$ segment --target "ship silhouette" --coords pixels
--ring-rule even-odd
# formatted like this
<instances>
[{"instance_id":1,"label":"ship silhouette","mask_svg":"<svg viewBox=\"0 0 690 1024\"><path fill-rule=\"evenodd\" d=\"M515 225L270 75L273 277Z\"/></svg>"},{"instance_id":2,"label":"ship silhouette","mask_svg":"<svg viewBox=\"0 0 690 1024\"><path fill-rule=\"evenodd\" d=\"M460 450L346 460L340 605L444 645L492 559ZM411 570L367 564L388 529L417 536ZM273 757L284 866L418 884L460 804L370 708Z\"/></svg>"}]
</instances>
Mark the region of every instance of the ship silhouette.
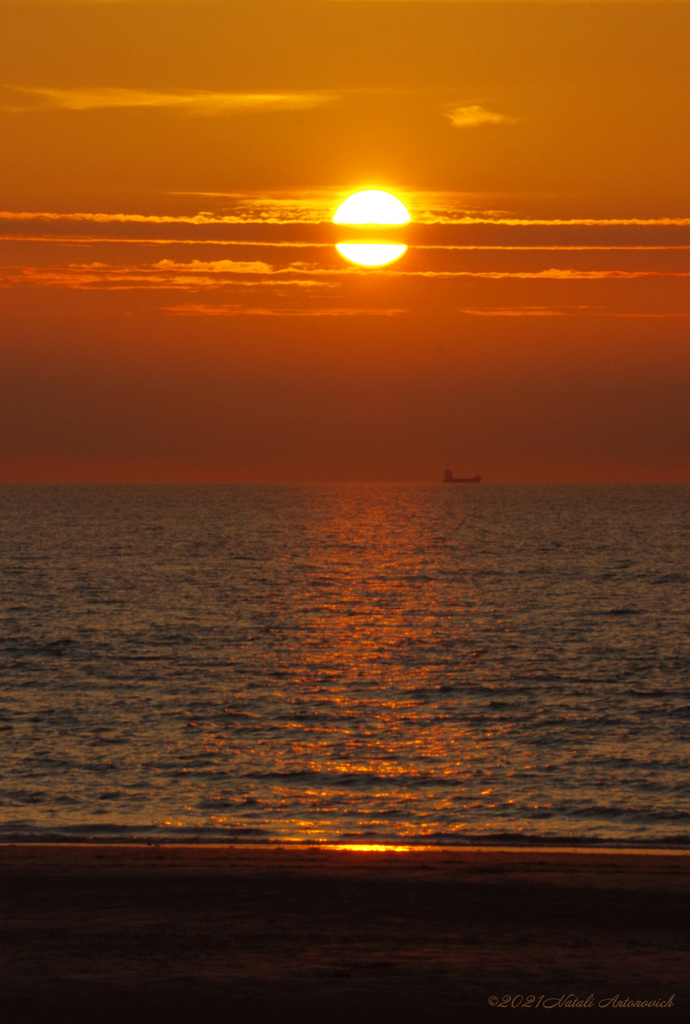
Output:
<instances>
[{"instance_id":1,"label":"ship silhouette","mask_svg":"<svg viewBox=\"0 0 690 1024\"><path fill-rule=\"evenodd\" d=\"M481 476L477 475L471 478L460 478L454 477L452 471L446 468L444 476L444 483L477 483L481 482Z\"/></svg>"}]
</instances>

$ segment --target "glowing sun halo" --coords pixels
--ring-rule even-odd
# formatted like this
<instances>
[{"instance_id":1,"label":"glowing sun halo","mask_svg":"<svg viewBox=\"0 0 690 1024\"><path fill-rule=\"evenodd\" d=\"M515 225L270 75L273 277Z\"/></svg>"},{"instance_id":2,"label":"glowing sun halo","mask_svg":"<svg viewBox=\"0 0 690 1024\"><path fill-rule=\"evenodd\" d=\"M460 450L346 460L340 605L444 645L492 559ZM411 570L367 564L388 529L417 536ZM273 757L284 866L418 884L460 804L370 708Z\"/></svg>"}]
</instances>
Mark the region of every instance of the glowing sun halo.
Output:
<instances>
[{"instance_id":1,"label":"glowing sun halo","mask_svg":"<svg viewBox=\"0 0 690 1024\"><path fill-rule=\"evenodd\" d=\"M352 194L340 205L333 218L335 224L358 226L397 226L409 223L411 218L406 208L395 196L381 190L366 190ZM404 254L407 248L404 244L372 242L343 242L336 245L339 253L347 260L359 265L371 267L382 266L392 262Z\"/></svg>"}]
</instances>

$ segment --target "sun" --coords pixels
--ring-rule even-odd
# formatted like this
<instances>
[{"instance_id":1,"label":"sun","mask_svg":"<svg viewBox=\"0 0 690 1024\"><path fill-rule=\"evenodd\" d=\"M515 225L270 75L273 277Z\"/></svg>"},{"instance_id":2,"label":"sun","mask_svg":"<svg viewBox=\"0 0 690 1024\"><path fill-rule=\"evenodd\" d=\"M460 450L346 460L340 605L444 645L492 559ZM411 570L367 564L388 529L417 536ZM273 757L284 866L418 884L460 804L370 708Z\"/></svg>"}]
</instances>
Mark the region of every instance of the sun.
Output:
<instances>
[{"instance_id":1,"label":"sun","mask_svg":"<svg viewBox=\"0 0 690 1024\"><path fill-rule=\"evenodd\" d=\"M380 190L366 190L352 194L339 206L333 218L333 222L337 224L356 225L401 225L411 222L410 214L400 200L391 194Z\"/></svg>"},{"instance_id":2,"label":"sun","mask_svg":"<svg viewBox=\"0 0 690 1024\"><path fill-rule=\"evenodd\" d=\"M390 193L379 190L364 190L351 195L339 206L333 218L333 223L358 227L369 226L381 226L394 227L410 223L410 215L402 202ZM355 264L368 267L377 267L386 265L400 258L408 248L405 244L374 241L340 242L335 246L342 257Z\"/></svg>"},{"instance_id":3,"label":"sun","mask_svg":"<svg viewBox=\"0 0 690 1024\"><path fill-rule=\"evenodd\" d=\"M400 244L355 243L338 243L335 248L348 261L364 266L382 266L392 262L401 257L407 249L406 245Z\"/></svg>"}]
</instances>

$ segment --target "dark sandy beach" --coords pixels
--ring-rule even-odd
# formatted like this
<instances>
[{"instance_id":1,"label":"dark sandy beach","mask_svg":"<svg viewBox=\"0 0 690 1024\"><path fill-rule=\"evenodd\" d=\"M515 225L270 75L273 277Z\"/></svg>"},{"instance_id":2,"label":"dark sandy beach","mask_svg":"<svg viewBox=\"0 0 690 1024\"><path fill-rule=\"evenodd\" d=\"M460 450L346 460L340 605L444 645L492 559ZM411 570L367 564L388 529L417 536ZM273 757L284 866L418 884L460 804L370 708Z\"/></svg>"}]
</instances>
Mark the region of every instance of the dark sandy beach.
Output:
<instances>
[{"instance_id":1,"label":"dark sandy beach","mask_svg":"<svg viewBox=\"0 0 690 1024\"><path fill-rule=\"evenodd\" d=\"M392 853L270 848L132 845L5 845L0 847L0 900L2 1019L8 1023L48 1022L279 1021L365 1022L551 1020L690 1020L690 857L677 854L479 850L438 850ZM674 995L672 1007L599 1007L604 1000L667 1000ZM531 1006L490 1006L490 997L505 998ZM591 997L594 1006L563 1005Z\"/></svg>"}]
</instances>

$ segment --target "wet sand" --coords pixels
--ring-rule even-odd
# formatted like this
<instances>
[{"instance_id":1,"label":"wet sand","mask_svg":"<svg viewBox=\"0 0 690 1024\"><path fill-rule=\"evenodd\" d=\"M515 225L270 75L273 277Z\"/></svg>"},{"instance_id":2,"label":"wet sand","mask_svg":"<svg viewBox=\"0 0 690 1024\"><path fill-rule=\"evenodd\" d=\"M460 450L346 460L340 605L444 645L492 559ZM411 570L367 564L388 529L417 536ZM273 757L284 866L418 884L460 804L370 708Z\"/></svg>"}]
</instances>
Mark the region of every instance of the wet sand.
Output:
<instances>
[{"instance_id":1,"label":"wet sand","mask_svg":"<svg viewBox=\"0 0 690 1024\"><path fill-rule=\"evenodd\" d=\"M504 1021L520 1019L690 1021L690 857L678 854L480 850L369 853L331 850L202 846L0 845L0 963L2 1018L7 1024L105 1022L279 1022L291 1021L365 1024ZM618 995L621 1000L674 1000L671 1007L617 1008L597 1004ZM492 1007L488 999L507 996L532 1006ZM585 1002L592 994L594 1006L554 1005L563 996Z\"/></svg>"}]
</instances>

